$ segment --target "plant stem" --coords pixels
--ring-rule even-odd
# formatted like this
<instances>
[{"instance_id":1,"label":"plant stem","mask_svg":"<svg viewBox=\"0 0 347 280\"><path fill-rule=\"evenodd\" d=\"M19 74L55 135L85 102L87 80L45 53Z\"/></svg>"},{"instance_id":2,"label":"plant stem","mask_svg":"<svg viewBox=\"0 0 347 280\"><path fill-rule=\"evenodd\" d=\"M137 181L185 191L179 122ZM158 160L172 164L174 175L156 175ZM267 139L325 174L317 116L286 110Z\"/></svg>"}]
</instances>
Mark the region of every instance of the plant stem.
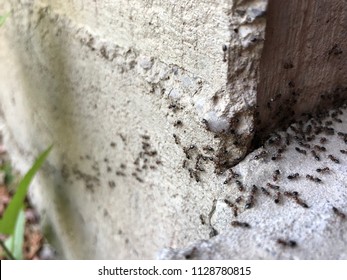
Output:
<instances>
[{"instance_id":1,"label":"plant stem","mask_svg":"<svg viewBox=\"0 0 347 280\"><path fill-rule=\"evenodd\" d=\"M15 260L15 258L5 245L3 241L0 239L0 246L2 247L9 259L14 260Z\"/></svg>"}]
</instances>

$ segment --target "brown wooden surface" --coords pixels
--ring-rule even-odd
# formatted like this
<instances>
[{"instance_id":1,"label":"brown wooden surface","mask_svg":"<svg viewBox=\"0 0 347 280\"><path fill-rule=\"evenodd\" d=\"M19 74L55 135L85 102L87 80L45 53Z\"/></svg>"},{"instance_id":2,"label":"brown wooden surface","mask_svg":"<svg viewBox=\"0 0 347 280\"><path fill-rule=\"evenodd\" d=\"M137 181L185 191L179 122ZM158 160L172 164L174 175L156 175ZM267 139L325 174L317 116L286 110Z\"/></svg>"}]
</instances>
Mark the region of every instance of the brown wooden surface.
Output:
<instances>
[{"instance_id":1,"label":"brown wooden surface","mask_svg":"<svg viewBox=\"0 0 347 280\"><path fill-rule=\"evenodd\" d=\"M260 68L260 80L257 99L259 113L258 111L257 131L261 131L260 136L270 133L276 127L287 124L295 117L299 116L303 113L311 112L330 107L347 97L347 0L324 0L320 1L306 0L292 0L288 1L270 0L268 5L266 36Z\"/></svg>"}]
</instances>

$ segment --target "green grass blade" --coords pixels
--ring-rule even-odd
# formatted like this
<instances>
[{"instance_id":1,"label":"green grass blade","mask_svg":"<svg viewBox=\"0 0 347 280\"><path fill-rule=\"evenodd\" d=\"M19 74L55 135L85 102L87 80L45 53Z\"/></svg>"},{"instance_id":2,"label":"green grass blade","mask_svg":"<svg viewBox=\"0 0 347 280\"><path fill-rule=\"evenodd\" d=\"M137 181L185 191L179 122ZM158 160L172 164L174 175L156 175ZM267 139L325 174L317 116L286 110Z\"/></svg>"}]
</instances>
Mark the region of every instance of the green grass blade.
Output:
<instances>
[{"instance_id":1,"label":"green grass blade","mask_svg":"<svg viewBox=\"0 0 347 280\"><path fill-rule=\"evenodd\" d=\"M13 257L14 244L14 240L13 236L9 236L5 241L4 244L9 252L10 252L13 259L15 259L14 255ZM8 257L8 255L6 253L5 251L4 256Z\"/></svg>"},{"instance_id":2,"label":"green grass blade","mask_svg":"<svg viewBox=\"0 0 347 280\"><path fill-rule=\"evenodd\" d=\"M14 248L12 252L13 256L18 260L23 259L23 247L24 241L25 221L25 213L23 209L23 207L19 212L15 228L13 238L14 236Z\"/></svg>"},{"instance_id":3,"label":"green grass blade","mask_svg":"<svg viewBox=\"0 0 347 280\"><path fill-rule=\"evenodd\" d=\"M0 233L5 234L12 235L14 232L16 221L19 213L22 207L30 184L33 178L44 162L52 148L51 146L46 150L38 157L33 165L29 171L25 175L19 183L17 190L11 201L6 209L0 222Z\"/></svg>"},{"instance_id":4,"label":"green grass blade","mask_svg":"<svg viewBox=\"0 0 347 280\"><path fill-rule=\"evenodd\" d=\"M18 260L23 259L23 247L24 241L25 221L25 213L23 209L24 208L22 208L19 213L15 227L14 234L9 237L5 242L5 245L11 253L13 258L17 259Z\"/></svg>"},{"instance_id":5,"label":"green grass blade","mask_svg":"<svg viewBox=\"0 0 347 280\"><path fill-rule=\"evenodd\" d=\"M0 253L1 258L6 257L11 260L14 260L15 259L11 252L9 251L8 247L12 246L10 245L12 244L6 245L0 238L0 245L2 250L1 255ZM12 240L12 237L11 237L6 240L6 241L11 240Z\"/></svg>"},{"instance_id":6,"label":"green grass blade","mask_svg":"<svg viewBox=\"0 0 347 280\"><path fill-rule=\"evenodd\" d=\"M8 13L2 16L0 16L0 27L4 24L7 18L10 14L11 13Z\"/></svg>"}]
</instances>

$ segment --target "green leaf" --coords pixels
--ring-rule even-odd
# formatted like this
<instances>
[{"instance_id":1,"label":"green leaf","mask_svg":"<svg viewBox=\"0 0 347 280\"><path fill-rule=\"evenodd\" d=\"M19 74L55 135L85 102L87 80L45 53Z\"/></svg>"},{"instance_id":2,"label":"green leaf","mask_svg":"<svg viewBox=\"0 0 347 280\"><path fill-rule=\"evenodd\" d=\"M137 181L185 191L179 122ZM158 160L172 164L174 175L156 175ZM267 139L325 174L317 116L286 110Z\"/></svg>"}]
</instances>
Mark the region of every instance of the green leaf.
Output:
<instances>
[{"instance_id":1,"label":"green leaf","mask_svg":"<svg viewBox=\"0 0 347 280\"><path fill-rule=\"evenodd\" d=\"M13 235L17 218L20 211L23 206L26 195L30 184L33 178L44 162L52 148L51 146L43 152L36 160L31 168L25 175L19 183L16 192L11 201L6 209L0 222L0 233L4 234Z\"/></svg>"},{"instance_id":2,"label":"green leaf","mask_svg":"<svg viewBox=\"0 0 347 280\"><path fill-rule=\"evenodd\" d=\"M5 245L11 253L14 258L18 260L23 259L23 245L24 241L25 223L25 213L23 209L23 207L19 212L15 227L14 234L9 237L5 242Z\"/></svg>"},{"instance_id":3,"label":"green leaf","mask_svg":"<svg viewBox=\"0 0 347 280\"><path fill-rule=\"evenodd\" d=\"M11 13L8 13L2 16L0 16L0 27L4 24L7 18L10 14Z\"/></svg>"}]
</instances>

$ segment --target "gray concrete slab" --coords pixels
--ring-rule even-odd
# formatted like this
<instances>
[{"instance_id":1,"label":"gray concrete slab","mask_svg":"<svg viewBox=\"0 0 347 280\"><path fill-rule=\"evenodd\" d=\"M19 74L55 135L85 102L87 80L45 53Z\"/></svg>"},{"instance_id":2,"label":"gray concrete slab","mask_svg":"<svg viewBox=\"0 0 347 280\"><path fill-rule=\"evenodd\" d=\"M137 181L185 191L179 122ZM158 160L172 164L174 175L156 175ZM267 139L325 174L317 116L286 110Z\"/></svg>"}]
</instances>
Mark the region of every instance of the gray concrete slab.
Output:
<instances>
[{"instance_id":1,"label":"gray concrete slab","mask_svg":"<svg viewBox=\"0 0 347 280\"><path fill-rule=\"evenodd\" d=\"M220 193L215 198L215 209L208 226L212 227L219 233L215 237L195 243L183 249L164 249L158 256L162 259L347 259L347 111L345 105L343 109L330 111L330 117L321 116L299 124L294 124L285 132L274 133L264 146L249 154L245 159L231 170L240 176L234 179L230 170L224 177L228 182L224 184L220 181Z\"/></svg>"}]
</instances>

